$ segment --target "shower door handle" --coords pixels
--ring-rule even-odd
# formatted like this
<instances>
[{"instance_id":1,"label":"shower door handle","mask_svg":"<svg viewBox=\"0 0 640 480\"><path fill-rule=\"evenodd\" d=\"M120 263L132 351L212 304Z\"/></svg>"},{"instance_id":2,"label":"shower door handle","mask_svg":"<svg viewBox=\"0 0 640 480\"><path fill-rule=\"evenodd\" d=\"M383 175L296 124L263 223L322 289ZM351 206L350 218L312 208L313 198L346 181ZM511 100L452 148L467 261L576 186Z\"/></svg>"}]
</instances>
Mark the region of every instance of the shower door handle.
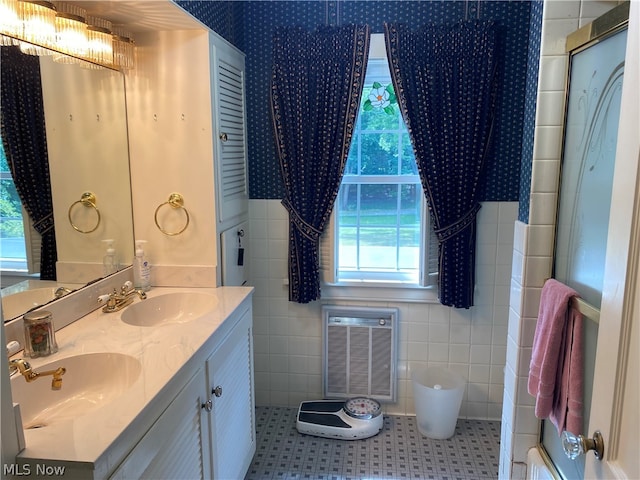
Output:
<instances>
[{"instance_id":1,"label":"shower door handle","mask_svg":"<svg viewBox=\"0 0 640 480\"><path fill-rule=\"evenodd\" d=\"M565 430L561 436L562 446L565 453L569 459L574 460L581 455L586 454L589 450L593 450L595 455L598 460L602 460L604 455L604 441L600 431L595 431L592 439L587 438L582 435L577 436Z\"/></svg>"}]
</instances>

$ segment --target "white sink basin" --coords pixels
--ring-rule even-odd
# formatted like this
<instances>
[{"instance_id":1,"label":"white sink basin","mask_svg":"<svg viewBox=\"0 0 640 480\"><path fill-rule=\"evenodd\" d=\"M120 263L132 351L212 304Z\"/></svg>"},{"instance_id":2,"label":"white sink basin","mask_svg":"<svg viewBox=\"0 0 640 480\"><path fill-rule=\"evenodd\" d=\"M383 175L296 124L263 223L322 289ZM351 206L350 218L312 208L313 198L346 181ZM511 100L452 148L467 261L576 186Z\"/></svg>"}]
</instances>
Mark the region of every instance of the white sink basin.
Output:
<instances>
[{"instance_id":1,"label":"white sink basin","mask_svg":"<svg viewBox=\"0 0 640 480\"><path fill-rule=\"evenodd\" d=\"M213 309L218 303L217 297L203 293L191 292L176 292L165 294L139 301L127 307L121 315L122 322L136 326L156 326L169 323L185 323L200 317Z\"/></svg>"},{"instance_id":2,"label":"white sink basin","mask_svg":"<svg viewBox=\"0 0 640 480\"><path fill-rule=\"evenodd\" d=\"M21 374L15 374L11 379L11 384L13 401L20 404L23 427L27 429L41 428L62 423L71 419L85 415L117 398L131 386L140 377L141 363L132 356L114 353L94 353L77 355L52 362L33 369L38 373L64 366L66 371L62 378L62 389L52 391L51 384L52 376L44 376L28 383Z\"/></svg>"}]
</instances>

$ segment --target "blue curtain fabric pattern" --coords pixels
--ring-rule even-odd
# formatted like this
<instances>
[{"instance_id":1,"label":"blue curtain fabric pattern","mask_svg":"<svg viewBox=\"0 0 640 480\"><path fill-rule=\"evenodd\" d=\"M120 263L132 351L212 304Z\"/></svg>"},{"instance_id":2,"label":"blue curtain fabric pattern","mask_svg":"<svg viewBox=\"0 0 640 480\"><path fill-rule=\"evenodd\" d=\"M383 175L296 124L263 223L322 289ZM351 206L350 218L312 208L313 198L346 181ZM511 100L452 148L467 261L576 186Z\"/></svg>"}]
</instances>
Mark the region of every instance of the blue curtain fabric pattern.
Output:
<instances>
[{"instance_id":1,"label":"blue curtain fabric pattern","mask_svg":"<svg viewBox=\"0 0 640 480\"><path fill-rule=\"evenodd\" d=\"M2 139L7 159L18 194L34 225L35 230L42 236L40 278L44 280L55 280L57 255L46 137L45 122L41 85L39 57L22 54L16 46L0 48L1 80L2 87L0 117Z\"/></svg>"},{"instance_id":2,"label":"blue curtain fabric pattern","mask_svg":"<svg viewBox=\"0 0 640 480\"><path fill-rule=\"evenodd\" d=\"M392 77L399 104L411 138L420 175L439 243L439 298L443 305L465 308L472 306L475 276L476 215L479 210L478 189L485 172L485 164L493 123L497 88L496 29L492 21L466 21L448 25L426 25L414 31L402 24L394 23L385 24L385 38Z\"/></svg>"},{"instance_id":3,"label":"blue curtain fabric pattern","mask_svg":"<svg viewBox=\"0 0 640 480\"><path fill-rule=\"evenodd\" d=\"M295 27L277 27L273 41L273 59L270 97L271 113L277 150L285 192L282 203L289 213L289 299L300 304L320 299L319 259L319 238L330 215L341 181L356 121L364 81L369 45L369 26L348 25L337 27L321 27L312 32Z\"/></svg>"}]
</instances>

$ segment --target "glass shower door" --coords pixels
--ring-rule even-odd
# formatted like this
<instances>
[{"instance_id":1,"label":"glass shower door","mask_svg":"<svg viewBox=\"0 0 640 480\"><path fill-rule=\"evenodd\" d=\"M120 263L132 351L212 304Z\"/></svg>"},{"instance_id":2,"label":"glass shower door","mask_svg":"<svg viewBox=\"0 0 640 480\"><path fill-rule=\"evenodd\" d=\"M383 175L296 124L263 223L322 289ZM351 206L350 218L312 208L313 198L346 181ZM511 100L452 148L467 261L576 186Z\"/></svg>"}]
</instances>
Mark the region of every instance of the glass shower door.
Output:
<instances>
[{"instance_id":1,"label":"glass shower door","mask_svg":"<svg viewBox=\"0 0 640 480\"><path fill-rule=\"evenodd\" d=\"M574 288L586 302L599 309L601 302L614 167L621 99L626 43L626 29L613 31L570 52L570 64L557 224L554 264L554 278ZM549 420L543 420L542 445L561 475L567 479L584 478L584 456L570 461L564 453L557 430ZM585 318L584 359L584 424L582 433L586 435L590 410L598 328L597 324Z\"/></svg>"}]
</instances>

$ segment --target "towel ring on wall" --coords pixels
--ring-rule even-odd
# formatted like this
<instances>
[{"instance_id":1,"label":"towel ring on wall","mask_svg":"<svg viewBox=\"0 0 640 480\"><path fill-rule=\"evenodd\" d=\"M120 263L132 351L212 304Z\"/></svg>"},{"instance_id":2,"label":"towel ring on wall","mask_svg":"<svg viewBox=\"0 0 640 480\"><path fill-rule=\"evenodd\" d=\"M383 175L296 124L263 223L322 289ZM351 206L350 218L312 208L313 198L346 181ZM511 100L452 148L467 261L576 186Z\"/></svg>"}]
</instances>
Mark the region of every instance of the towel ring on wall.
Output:
<instances>
[{"instance_id":1,"label":"towel ring on wall","mask_svg":"<svg viewBox=\"0 0 640 480\"><path fill-rule=\"evenodd\" d=\"M96 195L92 192L85 192L81 195L81 199L76 201L71 204L68 211L68 218L71 225L75 230L81 233L86 234L90 233L96 230L100 224L101 220L101 215L99 210L96 205ZM74 223L72 219L72 211L76 205L80 204L88 208L93 208L97 215L97 220L95 226L92 228L87 230L83 230Z\"/></svg>"},{"instance_id":2,"label":"towel ring on wall","mask_svg":"<svg viewBox=\"0 0 640 480\"><path fill-rule=\"evenodd\" d=\"M184 232L188 226L190 221L190 217L188 211L184 206L184 200L181 194L175 192L170 194L168 201L165 202L159 205L156 209L154 217L155 223L158 229L164 234L168 236L175 236L180 234ZM161 208L166 205L170 205L169 206L174 209L183 209L186 216L186 222L183 228L178 231L172 232L167 231L161 227L158 221L158 213Z\"/></svg>"}]
</instances>

